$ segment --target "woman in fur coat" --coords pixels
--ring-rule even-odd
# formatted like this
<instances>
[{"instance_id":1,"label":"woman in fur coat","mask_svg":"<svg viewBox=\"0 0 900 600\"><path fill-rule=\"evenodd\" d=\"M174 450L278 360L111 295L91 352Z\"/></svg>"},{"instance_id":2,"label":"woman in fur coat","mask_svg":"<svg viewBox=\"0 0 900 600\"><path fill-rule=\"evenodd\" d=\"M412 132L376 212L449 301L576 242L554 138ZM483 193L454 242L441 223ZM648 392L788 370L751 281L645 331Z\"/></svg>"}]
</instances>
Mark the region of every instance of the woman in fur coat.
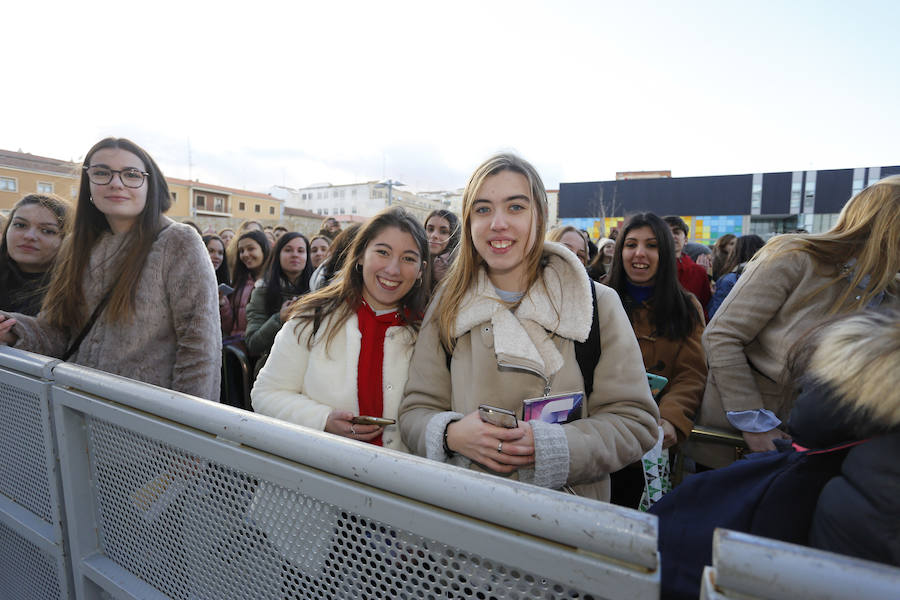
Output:
<instances>
[{"instance_id":1,"label":"woman in fur coat","mask_svg":"<svg viewBox=\"0 0 900 600\"><path fill-rule=\"evenodd\" d=\"M401 207L381 212L364 225L355 238L339 277L324 289L305 296L293 305L289 319L276 335L268 360L260 372L252 391L252 404L256 412L344 437L406 451L394 424L380 425L358 423L357 416L378 417L396 420L418 323L425 306L429 287L427 266L428 244L422 225Z\"/></svg>"},{"instance_id":2,"label":"woman in fur coat","mask_svg":"<svg viewBox=\"0 0 900 600\"><path fill-rule=\"evenodd\" d=\"M135 143L123 138L105 138L91 148L85 158L72 231L63 242L40 313L35 317L0 314L0 342L24 349L212 400L219 398L221 340L216 307L217 289L212 264L199 234L189 226L174 222L163 215L172 203L165 178L153 159Z\"/></svg>"},{"instance_id":3,"label":"woman in fur coat","mask_svg":"<svg viewBox=\"0 0 900 600\"><path fill-rule=\"evenodd\" d=\"M656 441L659 415L644 374L640 351L622 306L613 290L593 284L576 256L560 244L544 243L547 209L545 188L533 166L517 156L502 153L487 160L471 176L464 193L460 251L429 309L413 355L407 387L400 412L400 427L404 442L416 454L556 489L570 486L576 494L602 500L609 500L608 474L640 458ZM585 399L584 417L564 425L537 420L521 421L512 429L481 421L478 408L483 403L521 415L525 399L587 390L574 343L586 341L595 318L599 325L600 353L592 370L592 393Z\"/></svg>"}]
</instances>

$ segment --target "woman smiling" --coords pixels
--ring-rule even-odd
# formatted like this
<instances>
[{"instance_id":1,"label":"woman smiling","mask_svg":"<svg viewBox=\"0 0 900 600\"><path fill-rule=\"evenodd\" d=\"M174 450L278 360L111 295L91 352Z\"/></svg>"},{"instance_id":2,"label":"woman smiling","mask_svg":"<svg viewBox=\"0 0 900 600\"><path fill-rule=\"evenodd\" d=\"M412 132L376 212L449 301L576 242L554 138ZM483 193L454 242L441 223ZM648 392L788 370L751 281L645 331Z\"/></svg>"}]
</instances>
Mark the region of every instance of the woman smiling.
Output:
<instances>
[{"instance_id":1,"label":"woman smiling","mask_svg":"<svg viewBox=\"0 0 900 600\"><path fill-rule=\"evenodd\" d=\"M208 399L219 396L220 350L219 327L215 320L216 283L208 252L192 227L173 222L162 214L172 203L166 181L156 163L143 149L127 139L106 138L90 149L85 157L72 234L66 238L60 250L42 309L36 318L14 315L11 319L0 314L0 340L18 347Z\"/></svg>"},{"instance_id":2,"label":"woman smiling","mask_svg":"<svg viewBox=\"0 0 900 600\"><path fill-rule=\"evenodd\" d=\"M253 409L260 413L344 437L400 450L406 450L393 423L369 424L354 422L354 417L363 416L395 420L406 379L418 323L427 298L428 282L427 260L428 246L422 226L402 208L393 208L381 212L364 225L356 235L340 274L328 287L303 297L291 309L289 320L276 336L268 361L261 371L252 391Z\"/></svg>"},{"instance_id":3,"label":"woman smiling","mask_svg":"<svg viewBox=\"0 0 900 600\"><path fill-rule=\"evenodd\" d=\"M12 209L9 220L0 240L0 310L36 315L40 308L51 268L59 250L65 231L66 219L70 209L70 204L56 195L30 194L21 199Z\"/></svg>"},{"instance_id":4,"label":"woman smiling","mask_svg":"<svg viewBox=\"0 0 900 600\"><path fill-rule=\"evenodd\" d=\"M663 448L668 448L688 437L704 391L707 371L701 339L704 325L702 308L696 298L678 284L674 242L670 229L663 220L651 212L633 215L626 224L617 239L607 284L618 293L635 333L647 372L664 377L669 381L657 396L663 432ZM644 474L640 464L636 463L612 475L612 502L637 509L644 487Z\"/></svg>"},{"instance_id":5,"label":"woman smiling","mask_svg":"<svg viewBox=\"0 0 900 600\"><path fill-rule=\"evenodd\" d=\"M485 161L474 171L463 194L462 238L458 257L427 312L414 354L399 418L404 443L417 454L553 488L572 487L576 493L604 501L609 499L608 474L638 459L656 440L658 416L640 362L639 350L620 303L610 289L593 285L578 258L559 244L543 244L547 210L546 192L538 174L529 163L514 155L500 154ZM521 416L525 399L586 391L584 417L562 425L534 419L507 429L481 420L479 405L486 404ZM581 361L579 347L597 327L603 351L592 361Z\"/></svg>"}]
</instances>

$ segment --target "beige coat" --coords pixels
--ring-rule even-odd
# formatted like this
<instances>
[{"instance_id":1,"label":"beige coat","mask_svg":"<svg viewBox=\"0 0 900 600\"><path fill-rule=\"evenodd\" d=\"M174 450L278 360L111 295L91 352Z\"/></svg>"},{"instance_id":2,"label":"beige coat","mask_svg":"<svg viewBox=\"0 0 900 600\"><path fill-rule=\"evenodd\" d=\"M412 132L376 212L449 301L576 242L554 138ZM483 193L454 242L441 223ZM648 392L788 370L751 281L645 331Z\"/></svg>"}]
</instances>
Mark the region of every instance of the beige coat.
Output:
<instances>
[{"instance_id":1,"label":"beige coat","mask_svg":"<svg viewBox=\"0 0 900 600\"><path fill-rule=\"evenodd\" d=\"M820 266L805 252L793 251L771 260L754 261L750 263L705 330L703 338L709 369L707 384L697 424L738 432L727 421L725 411L741 411L766 408L784 422L788 419L796 393L786 369L788 354L795 342L819 321L828 316L829 309L850 283L846 279L809 297L811 293L827 282L830 274ZM703 443L690 442L685 451L702 464L714 467L727 465L736 458L732 448ZM897 296L886 295L882 306L898 306Z\"/></svg>"},{"instance_id":2,"label":"beige coat","mask_svg":"<svg viewBox=\"0 0 900 600\"><path fill-rule=\"evenodd\" d=\"M455 326L456 343L449 368L446 354L440 343L434 313L437 302L431 304L413 354L405 396L400 408L400 431L407 446L417 454L446 462L442 434L448 422L476 410L481 403L509 409L521 416L523 400L541 396L548 382L553 394L585 389L572 340L585 341L591 328L591 292L596 293L602 353L594 373L594 389L587 403L587 417L569 425L532 422L535 445L535 469L523 469L514 475L520 480L556 489L569 484L580 495L602 500L609 500L609 474L639 459L657 440L658 411L649 391L640 351L628 319L614 291L591 283L576 256L558 244L546 243L542 283L532 286L513 314L501 303L484 270L479 272L475 286L464 299ZM461 466L480 468L458 455L448 461Z\"/></svg>"},{"instance_id":3,"label":"beige coat","mask_svg":"<svg viewBox=\"0 0 900 600\"><path fill-rule=\"evenodd\" d=\"M219 399L221 355L221 335L219 323L216 280L206 248L194 228L162 218L168 225L158 236L152 246L137 284L134 317L125 323L110 323L101 315L70 360L74 363L215 401ZM117 276L123 249L130 239L128 234L104 233L94 246L83 279L85 314L91 314ZM69 336L49 325L40 314L35 318L16 315L17 323L12 330L20 337L15 347L49 356L61 357L77 335L77 330Z\"/></svg>"}]
</instances>

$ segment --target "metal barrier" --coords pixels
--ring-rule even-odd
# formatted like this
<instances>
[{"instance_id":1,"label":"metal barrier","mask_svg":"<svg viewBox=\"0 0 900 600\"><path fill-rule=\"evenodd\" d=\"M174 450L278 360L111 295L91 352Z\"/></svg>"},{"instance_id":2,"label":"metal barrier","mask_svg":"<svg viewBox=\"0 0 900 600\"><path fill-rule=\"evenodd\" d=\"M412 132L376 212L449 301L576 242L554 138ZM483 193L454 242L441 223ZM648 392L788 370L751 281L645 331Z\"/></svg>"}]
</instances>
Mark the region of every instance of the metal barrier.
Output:
<instances>
[{"instance_id":1,"label":"metal barrier","mask_svg":"<svg viewBox=\"0 0 900 600\"><path fill-rule=\"evenodd\" d=\"M704 570L701 588L701 600L725 600L729 599L754 600L837 600L842 599L893 600L900 596L900 569L890 566L778 541L717 528L713 542L713 566Z\"/></svg>"},{"instance_id":2,"label":"metal barrier","mask_svg":"<svg viewBox=\"0 0 900 600\"><path fill-rule=\"evenodd\" d=\"M2 355L4 369L0 378L0 597L20 599L62 599L71 597L72 579L65 541L65 522L49 399L51 369L60 361L29 353L9 351Z\"/></svg>"},{"instance_id":3,"label":"metal barrier","mask_svg":"<svg viewBox=\"0 0 900 600\"><path fill-rule=\"evenodd\" d=\"M658 598L659 586L656 519L652 516L426 460L291 425L240 410L70 364L53 367L52 412L61 464L72 581L77 597L214 599L237 598ZM19 377L15 350L0 349L0 383L16 388Z\"/></svg>"}]
</instances>

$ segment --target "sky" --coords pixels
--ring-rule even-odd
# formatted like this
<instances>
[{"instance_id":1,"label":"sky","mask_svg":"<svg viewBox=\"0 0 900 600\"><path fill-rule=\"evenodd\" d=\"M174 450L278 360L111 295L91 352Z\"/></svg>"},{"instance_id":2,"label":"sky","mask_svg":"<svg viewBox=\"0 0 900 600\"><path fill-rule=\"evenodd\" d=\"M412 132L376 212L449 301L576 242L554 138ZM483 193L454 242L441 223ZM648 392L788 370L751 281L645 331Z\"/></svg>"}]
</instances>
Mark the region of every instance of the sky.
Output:
<instances>
[{"instance_id":1,"label":"sky","mask_svg":"<svg viewBox=\"0 0 900 600\"><path fill-rule=\"evenodd\" d=\"M461 188L477 165L496 151L514 151L534 163L549 190L564 182L610 180L618 170L670 170L675 177L900 164L900 34L900 1L840 1L513 1L244 1L66 2L8 2L3 9L4 33L0 41L0 148L78 161L97 140L110 135L131 138L151 153L166 175L262 192L274 185L342 184L389 178L405 183L411 192Z\"/></svg>"}]
</instances>

